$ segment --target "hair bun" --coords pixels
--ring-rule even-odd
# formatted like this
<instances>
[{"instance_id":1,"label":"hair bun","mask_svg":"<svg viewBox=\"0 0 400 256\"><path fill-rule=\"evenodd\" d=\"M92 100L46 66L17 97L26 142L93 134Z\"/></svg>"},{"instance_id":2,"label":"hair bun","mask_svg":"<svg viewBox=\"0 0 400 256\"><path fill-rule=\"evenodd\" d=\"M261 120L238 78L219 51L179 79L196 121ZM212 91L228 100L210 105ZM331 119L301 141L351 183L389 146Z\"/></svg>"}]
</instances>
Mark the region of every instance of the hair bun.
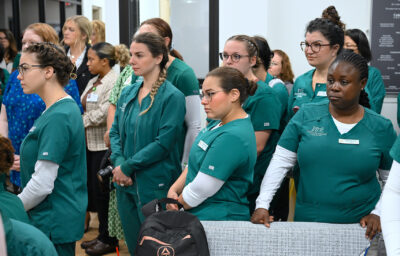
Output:
<instances>
[{"instance_id":1,"label":"hair bun","mask_svg":"<svg viewBox=\"0 0 400 256\"><path fill-rule=\"evenodd\" d=\"M247 84L248 85L247 90L248 95L252 96L253 95L254 95L258 87L258 84L256 82L252 81L251 81L246 78Z\"/></svg>"}]
</instances>

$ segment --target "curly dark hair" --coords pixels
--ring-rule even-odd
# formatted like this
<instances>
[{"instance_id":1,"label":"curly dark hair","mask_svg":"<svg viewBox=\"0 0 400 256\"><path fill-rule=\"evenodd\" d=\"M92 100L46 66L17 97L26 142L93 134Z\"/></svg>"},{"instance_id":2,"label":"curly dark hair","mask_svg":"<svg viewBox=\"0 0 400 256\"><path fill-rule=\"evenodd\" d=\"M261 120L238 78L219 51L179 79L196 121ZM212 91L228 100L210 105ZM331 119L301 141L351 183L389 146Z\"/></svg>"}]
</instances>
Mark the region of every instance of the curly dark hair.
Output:
<instances>
[{"instance_id":1,"label":"curly dark hair","mask_svg":"<svg viewBox=\"0 0 400 256\"><path fill-rule=\"evenodd\" d=\"M0 135L0 174L3 173L8 173L8 172L13 164L14 160L14 152L15 152L10 140L7 138Z\"/></svg>"},{"instance_id":2,"label":"curly dark hair","mask_svg":"<svg viewBox=\"0 0 400 256\"><path fill-rule=\"evenodd\" d=\"M36 43L31 45L22 51L25 53L34 53L40 65L53 67L55 73L58 81L62 86L66 86L71 78L72 72L74 68L74 65L66 54L64 50L60 47L52 43L45 42L41 43Z\"/></svg>"},{"instance_id":3,"label":"curly dark hair","mask_svg":"<svg viewBox=\"0 0 400 256\"><path fill-rule=\"evenodd\" d=\"M317 31L319 31L329 42L331 46L338 44L339 46L338 54L340 53L343 47L344 43L344 32L342 28L340 26L328 19L322 18L317 18L311 21L310 21L308 25L307 24L306 32L311 33Z\"/></svg>"}]
</instances>

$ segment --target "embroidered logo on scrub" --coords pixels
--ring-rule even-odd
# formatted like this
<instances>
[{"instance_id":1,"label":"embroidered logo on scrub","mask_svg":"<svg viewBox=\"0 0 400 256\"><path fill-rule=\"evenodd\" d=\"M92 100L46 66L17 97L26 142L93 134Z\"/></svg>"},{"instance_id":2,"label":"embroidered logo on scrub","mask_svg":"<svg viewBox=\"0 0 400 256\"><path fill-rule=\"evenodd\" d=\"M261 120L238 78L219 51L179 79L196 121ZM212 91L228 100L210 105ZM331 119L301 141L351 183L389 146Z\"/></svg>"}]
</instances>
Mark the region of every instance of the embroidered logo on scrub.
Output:
<instances>
[{"instance_id":1,"label":"embroidered logo on scrub","mask_svg":"<svg viewBox=\"0 0 400 256\"><path fill-rule=\"evenodd\" d=\"M157 253L157 256L174 256L175 254L174 248L173 248L170 246L162 246L158 249Z\"/></svg>"},{"instance_id":2,"label":"embroidered logo on scrub","mask_svg":"<svg viewBox=\"0 0 400 256\"><path fill-rule=\"evenodd\" d=\"M127 103L123 103L123 104L120 108L121 111L124 112L126 107Z\"/></svg>"},{"instance_id":3,"label":"embroidered logo on scrub","mask_svg":"<svg viewBox=\"0 0 400 256\"><path fill-rule=\"evenodd\" d=\"M264 127L269 127L270 125L270 123L269 122L265 122L264 125Z\"/></svg>"},{"instance_id":4,"label":"embroidered logo on scrub","mask_svg":"<svg viewBox=\"0 0 400 256\"><path fill-rule=\"evenodd\" d=\"M215 167L211 165L210 164L208 168L213 171Z\"/></svg>"},{"instance_id":5,"label":"embroidered logo on scrub","mask_svg":"<svg viewBox=\"0 0 400 256\"><path fill-rule=\"evenodd\" d=\"M297 92L294 93L294 94L296 98L300 98L307 95L306 94L304 91L304 89L298 89Z\"/></svg>"},{"instance_id":6,"label":"embroidered logo on scrub","mask_svg":"<svg viewBox=\"0 0 400 256\"><path fill-rule=\"evenodd\" d=\"M326 136L327 134L328 133L324 132L324 127L319 127L313 126L313 128L307 132L309 133L309 134L313 136Z\"/></svg>"}]
</instances>

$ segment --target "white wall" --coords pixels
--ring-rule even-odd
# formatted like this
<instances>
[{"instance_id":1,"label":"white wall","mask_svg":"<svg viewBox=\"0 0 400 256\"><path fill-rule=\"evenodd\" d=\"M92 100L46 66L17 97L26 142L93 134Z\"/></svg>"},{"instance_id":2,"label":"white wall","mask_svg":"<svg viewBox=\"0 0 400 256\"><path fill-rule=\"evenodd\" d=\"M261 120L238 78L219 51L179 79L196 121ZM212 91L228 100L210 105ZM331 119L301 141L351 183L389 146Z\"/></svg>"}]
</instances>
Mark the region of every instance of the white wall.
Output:
<instances>
[{"instance_id":1,"label":"white wall","mask_svg":"<svg viewBox=\"0 0 400 256\"><path fill-rule=\"evenodd\" d=\"M159 0L140 0L139 3L140 19L140 23L148 19L156 17L159 17L160 13L160 7Z\"/></svg>"}]
</instances>

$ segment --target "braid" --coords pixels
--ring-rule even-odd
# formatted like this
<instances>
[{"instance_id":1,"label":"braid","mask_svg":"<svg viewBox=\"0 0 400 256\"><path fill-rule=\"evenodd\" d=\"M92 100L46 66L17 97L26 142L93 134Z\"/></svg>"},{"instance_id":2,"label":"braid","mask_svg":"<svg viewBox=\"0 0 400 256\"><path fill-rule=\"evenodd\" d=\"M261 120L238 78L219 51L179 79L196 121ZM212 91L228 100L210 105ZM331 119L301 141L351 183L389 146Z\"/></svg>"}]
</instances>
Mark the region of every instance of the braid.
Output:
<instances>
[{"instance_id":1,"label":"braid","mask_svg":"<svg viewBox=\"0 0 400 256\"><path fill-rule=\"evenodd\" d=\"M343 62L341 61L348 63L352 65L358 70L359 74L359 80L368 79L368 64L366 59L350 50L345 50L340 54L339 54L332 64L331 63L331 67L334 63ZM359 103L361 105L365 107L369 108L371 107L369 101L368 94L364 91L366 90L361 90L360 94Z\"/></svg>"},{"instance_id":2,"label":"braid","mask_svg":"<svg viewBox=\"0 0 400 256\"><path fill-rule=\"evenodd\" d=\"M361 89L359 100L359 104L366 108L371 108L371 106L369 102L369 98L367 93L366 93L364 89L362 91Z\"/></svg>"},{"instance_id":3,"label":"braid","mask_svg":"<svg viewBox=\"0 0 400 256\"><path fill-rule=\"evenodd\" d=\"M149 111L153 104L155 96L157 93L161 85L165 82L166 78L166 71L164 68L160 73L158 78L157 80L152 87L150 94L151 102L148 108L143 111L139 114L140 116L143 115Z\"/></svg>"}]
</instances>

